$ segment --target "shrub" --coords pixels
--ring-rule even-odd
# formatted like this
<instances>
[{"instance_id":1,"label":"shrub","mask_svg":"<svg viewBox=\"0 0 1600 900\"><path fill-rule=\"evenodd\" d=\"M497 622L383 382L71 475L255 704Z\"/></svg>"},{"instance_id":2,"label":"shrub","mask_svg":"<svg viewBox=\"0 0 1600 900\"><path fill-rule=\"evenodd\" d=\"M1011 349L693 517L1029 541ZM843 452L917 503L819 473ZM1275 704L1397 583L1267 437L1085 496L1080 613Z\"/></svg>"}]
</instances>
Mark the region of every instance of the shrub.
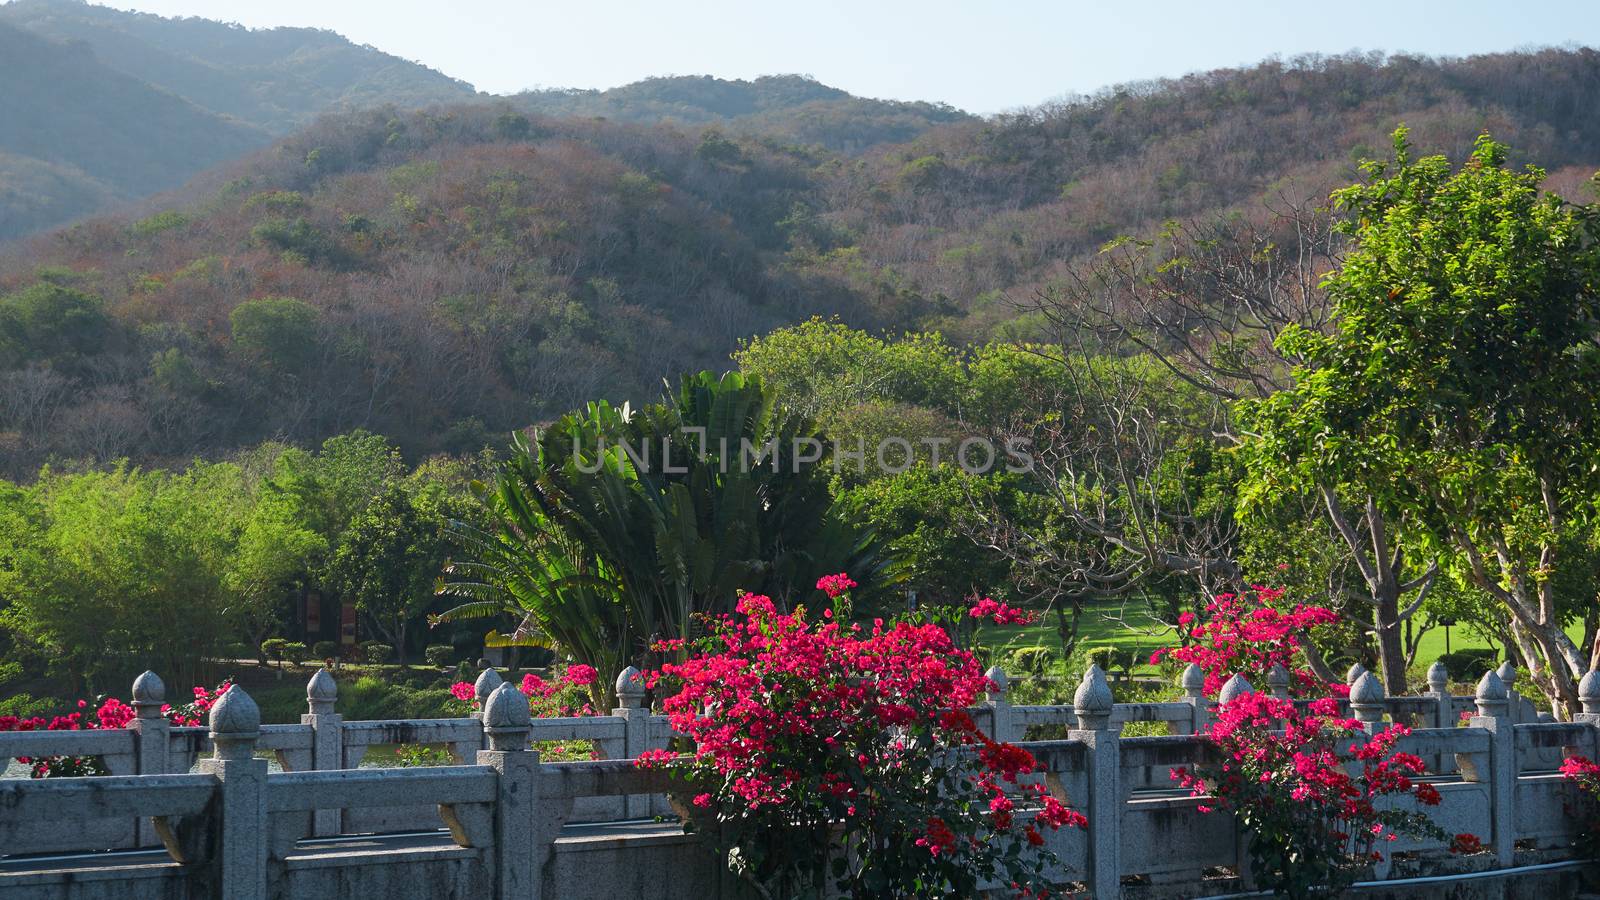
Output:
<instances>
[{"instance_id":1,"label":"shrub","mask_svg":"<svg viewBox=\"0 0 1600 900\"><path fill-rule=\"evenodd\" d=\"M695 797L689 827L704 830L732 871L759 886L764 896L978 896L978 884L994 880L1028 893L1044 887L1044 867L1054 861L1039 829L1084 824L1083 818L1022 777L1037 765L1026 749L993 741L981 733L965 710L989 685L973 655L955 647L946 631L934 623L842 626L829 608L815 625L798 613L779 613L769 598L748 593L739 599L736 614L714 624L703 654L663 668L661 676L682 684L663 704L675 729L695 739L695 755L672 769L706 790ZM674 760L666 750L641 755L639 765L660 765Z\"/></svg>"},{"instance_id":2,"label":"shrub","mask_svg":"<svg viewBox=\"0 0 1600 900\"><path fill-rule=\"evenodd\" d=\"M381 664L386 662L394 655L394 648L390 645L375 641L361 643L364 659L371 664Z\"/></svg>"},{"instance_id":3,"label":"shrub","mask_svg":"<svg viewBox=\"0 0 1600 900\"><path fill-rule=\"evenodd\" d=\"M287 639L281 638L271 638L262 642L261 651L270 661L279 662L285 658L285 650L288 643Z\"/></svg>"},{"instance_id":4,"label":"shrub","mask_svg":"<svg viewBox=\"0 0 1600 900\"><path fill-rule=\"evenodd\" d=\"M1267 671L1279 664L1291 673L1291 689L1300 695L1324 694L1330 686L1322 684L1309 670L1297 667L1295 656L1306 633L1317 626L1334 624L1339 617L1329 609L1299 603L1281 610L1283 591L1257 585L1240 594L1220 593L1204 608L1208 620L1198 625L1194 615L1186 611L1179 616L1179 626L1187 628L1194 643L1181 647L1158 650L1149 659L1154 666L1166 658L1199 665L1205 673L1204 691L1213 697L1232 674L1243 674L1256 685L1264 684Z\"/></svg>"},{"instance_id":5,"label":"shrub","mask_svg":"<svg viewBox=\"0 0 1600 900\"><path fill-rule=\"evenodd\" d=\"M281 649L282 657L292 665L298 667L308 659L310 652L306 644L299 642L285 642Z\"/></svg>"},{"instance_id":6,"label":"shrub","mask_svg":"<svg viewBox=\"0 0 1600 900\"><path fill-rule=\"evenodd\" d=\"M1037 676L1045 673L1055 664L1056 654L1051 648L1043 646L1017 648L1011 653L1007 666L1018 673Z\"/></svg>"},{"instance_id":7,"label":"shrub","mask_svg":"<svg viewBox=\"0 0 1600 900\"><path fill-rule=\"evenodd\" d=\"M1314 699L1302 712L1292 702L1250 692L1223 706L1207 735L1216 746L1218 762L1173 772L1173 778L1212 804L1199 806L1201 812L1230 809L1249 838L1249 853L1257 879L1268 888L1293 898L1336 893L1355 881L1368 862L1383 858L1377 847L1403 836L1442 839L1448 836L1423 813L1399 809L1379 798L1409 796L1424 807L1438 805L1441 796L1431 784L1415 780L1425 770L1421 758L1394 750L1394 744L1410 730L1399 723L1369 737L1355 720L1339 718L1336 699Z\"/></svg>"},{"instance_id":8,"label":"shrub","mask_svg":"<svg viewBox=\"0 0 1600 900\"><path fill-rule=\"evenodd\" d=\"M1566 817L1581 824L1575 844L1576 849L1586 858L1592 859L1600 857L1600 767L1586 757L1575 755L1564 760L1561 769L1564 780L1577 787L1577 797L1563 804Z\"/></svg>"},{"instance_id":9,"label":"shrub","mask_svg":"<svg viewBox=\"0 0 1600 900\"><path fill-rule=\"evenodd\" d=\"M312 649L313 657L318 660L337 659L340 655L340 645L334 641L319 641L313 644Z\"/></svg>"},{"instance_id":10,"label":"shrub","mask_svg":"<svg viewBox=\"0 0 1600 900\"><path fill-rule=\"evenodd\" d=\"M455 761L448 748L423 744L400 744L395 747L395 767L424 767L453 765Z\"/></svg>"},{"instance_id":11,"label":"shrub","mask_svg":"<svg viewBox=\"0 0 1600 900\"><path fill-rule=\"evenodd\" d=\"M1497 653L1488 647L1462 650L1440 655L1439 661L1446 669L1452 682L1475 682L1487 672L1495 668Z\"/></svg>"},{"instance_id":12,"label":"shrub","mask_svg":"<svg viewBox=\"0 0 1600 900\"><path fill-rule=\"evenodd\" d=\"M454 646L443 644L427 646L424 651L424 657L427 663L431 666L442 669L449 667L456 654Z\"/></svg>"}]
</instances>

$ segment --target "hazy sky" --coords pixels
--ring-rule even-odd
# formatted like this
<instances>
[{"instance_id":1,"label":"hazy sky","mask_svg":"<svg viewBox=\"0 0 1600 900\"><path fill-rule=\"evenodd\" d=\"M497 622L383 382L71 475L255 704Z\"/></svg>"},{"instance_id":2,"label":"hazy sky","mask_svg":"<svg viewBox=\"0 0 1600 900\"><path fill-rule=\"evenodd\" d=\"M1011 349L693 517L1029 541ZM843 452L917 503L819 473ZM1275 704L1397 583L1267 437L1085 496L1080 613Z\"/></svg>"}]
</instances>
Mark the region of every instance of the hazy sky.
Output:
<instances>
[{"instance_id":1,"label":"hazy sky","mask_svg":"<svg viewBox=\"0 0 1600 900\"><path fill-rule=\"evenodd\" d=\"M322 27L440 70L492 94L535 87L610 87L658 74L710 74L734 79L797 71L863 96L944 101L975 112L994 112L1121 82L1255 62L1270 55L1373 49L1454 55L1548 44L1600 44L1600 4L1593 0L1381 0L1304 3L1240 0L1086 2L911 0L589 0L159 0L110 0L106 5L167 15L195 15L258 27L285 25Z\"/></svg>"}]
</instances>

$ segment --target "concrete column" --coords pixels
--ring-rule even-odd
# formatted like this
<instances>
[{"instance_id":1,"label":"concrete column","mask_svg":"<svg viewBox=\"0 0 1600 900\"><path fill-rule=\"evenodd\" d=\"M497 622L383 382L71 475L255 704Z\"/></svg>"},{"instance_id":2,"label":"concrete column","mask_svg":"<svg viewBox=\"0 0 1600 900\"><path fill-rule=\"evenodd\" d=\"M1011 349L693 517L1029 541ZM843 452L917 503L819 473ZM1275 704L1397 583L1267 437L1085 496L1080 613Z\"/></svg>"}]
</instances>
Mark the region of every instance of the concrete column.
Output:
<instances>
[{"instance_id":1,"label":"concrete column","mask_svg":"<svg viewBox=\"0 0 1600 900\"><path fill-rule=\"evenodd\" d=\"M619 705L610 712L613 716L621 719L624 732L621 758L635 759L643 752L649 749L649 727L650 711L645 705L645 687L642 675L638 669L630 665L619 674L615 683ZM623 816L630 819L647 817L651 810L651 799L649 795L628 795L623 798Z\"/></svg>"},{"instance_id":2,"label":"concrete column","mask_svg":"<svg viewBox=\"0 0 1600 900\"><path fill-rule=\"evenodd\" d=\"M1353 717L1360 722L1369 735L1382 731L1385 712L1385 692L1379 679L1369 672L1363 672L1351 686L1349 699Z\"/></svg>"},{"instance_id":3,"label":"concrete column","mask_svg":"<svg viewBox=\"0 0 1600 900\"><path fill-rule=\"evenodd\" d=\"M1207 730L1210 724L1210 709L1204 690L1205 673L1196 663L1189 663L1180 676L1180 683L1187 701L1191 707L1191 721L1189 734L1197 734Z\"/></svg>"},{"instance_id":4,"label":"concrete column","mask_svg":"<svg viewBox=\"0 0 1600 900\"><path fill-rule=\"evenodd\" d=\"M499 900L539 900L542 888L543 863L547 855L549 835L540 826L540 756L527 750L531 721L528 697L514 686L502 683L490 696L481 711L489 749L477 752L476 763L494 768L497 773L497 795L494 811L494 845L495 897Z\"/></svg>"},{"instance_id":5,"label":"concrete column","mask_svg":"<svg viewBox=\"0 0 1600 900\"><path fill-rule=\"evenodd\" d=\"M1078 719L1078 728L1069 731L1068 738L1082 743L1087 747L1087 774L1088 793L1085 814L1088 819L1089 870L1087 875L1093 897L1114 898L1120 896L1120 876L1121 825L1125 801L1121 783L1121 768L1118 730L1110 722L1113 699L1103 671L1096 665L1090 665L1074 695L1074 710Z\"/></svg>"},{"instance_id":6,"label":"concrete column","mask_svg":"<svg viewBox=\"0 0 1600 900\"><path fill-rule=\"evenodd\" d=\"M135 773L141 775L169 774L170 760L170 724L161 711L165 701L165 683L152 671L146 671L135 680L132 686L132 703L137 715L128 727L134 732L135 754ZM137 823L137 839L139 846L156 846L162 842L152 822L146 818L140 818Z\"/></svg>"},{"instance_id":7,"label":"concrete column","mask_svg":"<svg viewBox=\"0 0 1600 900\"><path fill-rule=\"evenodd\" d=\"M1516 744L1512 719L1509 714L1509 693L1497 672L1487 672L1479 682L1476 693L1477 715L1470 720L1469 726L1488 730L1490 738L1487 772L1474 772L1469 780L1487 783L1490 795L1490 832L1488 845L1495 850L1498 866L1505 867L1513 864L1516 820L1515 806L1517 771Z\"/></svg>"},{"instance_id":8,"label":"concrete column","mask_svg":"<svg viewBox=\"0 0 1600 900\"><path fill-rule=\"evenodd\" d=\"M1600 672L1591 669L1579 681L1579 695L1582 711L1574 716L1574 721L1593 725L1600 729ZM1586 753L1591 759L1600 754L1600 730L1597 729L1593 752Z\"/></svg>"},{"instance_id":9,"label":"concrete column","mask_svg":"<svg viewBox=\"0 0 1600 900\"><path fill-rule=\"evenodd\" d=\"M1455 715L1452 697L1449 688L1449 674L1442 662L1436 660L1428 669L1426 675L1430 696L1436 701L1436 708L1433 718L1433 728L1450 728L1455 726Z\"/></svg>"},{"instance_id":10,"label":"concrete column","mask_svg":"<svg viewBox=\"0 0 1600 900\"><path fill-rule=\"evenodd\" d=\"M337 697L337 682L326 669L318 669L309 680L307 687L308 713L301 715L301 724L312 727L312 771L336 770L343 768L343 743L342 716L335 712ZM313 833L318 836L339 834L342 830L341 809L315 810L313 821Z\"/></svg>"},{"instance_id":11,"label":"concrete column","mask_svg":"<svg viewBox=\"0 0 1600 900\"><path fill-rule=\"evenodd\" d=\"M991 689L987 692L985 705L989 708L991 721L991 739L1000 742L1014 742L1020 740L1022 736L1014 733L1014 726L1011 705L1008 698L1009 679L1001 667L995 664L985 674L991 684Z\"/></svg>"},{"instance_id":12,"label":"concrete column","mask_svg":"<svg viewBox=\"0 0 1600 900\"><path fill-rule=\"evenodd\" d=\"M268 895L267 872L268 837L266 792L268 763L252 755L260 733L260 711L251 697L237 685L229 689L209 712L210 735L214 746L214 757L199 762L199 771L219 779L217 819L212 823L210 841L213 853L210 861L213 881L208 895L219 900L264 900Z\"/></svg>"}]
</instances>

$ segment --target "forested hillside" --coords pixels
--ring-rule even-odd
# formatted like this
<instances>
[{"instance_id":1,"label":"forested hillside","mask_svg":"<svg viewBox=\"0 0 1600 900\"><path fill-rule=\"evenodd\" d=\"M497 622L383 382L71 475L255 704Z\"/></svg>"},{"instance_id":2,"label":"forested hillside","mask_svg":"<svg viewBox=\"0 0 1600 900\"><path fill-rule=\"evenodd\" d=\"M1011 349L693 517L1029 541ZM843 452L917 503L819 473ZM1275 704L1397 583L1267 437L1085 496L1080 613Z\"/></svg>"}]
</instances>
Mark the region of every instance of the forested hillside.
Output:
<instances>
[{"instance_id":1,"label":"forested hillside","mask_svg":"<svg viewBox=\"0 0 1600 900\"><path fill-rule=\"evenodd\" d=\"M704 76L659 77L604 91L567 89L524 92L509 99L525 112L556 116L598 117L636 123L668 122L683 125L725 125L743 133L770 135L790 143L820 146L843 153L857 153L879 144L905 142L936 125L977 119L945 104L875 100L857 97L802 76L762 76L752 81L727 80Z\"/></svg>"},{"instance_id":2,"label":"forested hillside","mask_svg":"<svg viewBox=\"0 0 1600 900\"><path fill-rule=\"evenodd\" d=\"M310 28L251 29L201 18L170 18L90 4L81 0L14 0L0 6L0 21L62 42L81 42L104 65L219 114L277 135L286 133L331 110L357 109L391 103L405 108L473 99L472 86L423 66L350 41L334 32Z\"/></svg>"},{"instance_id":3,"label":"forested hillside","mask_svg":"<svg viewBox=\"0 0 1600 900\"><path fill-rule=\"evenodd\" d=\"M259 129L223 118L104 64L83 45L58 42L0 21L0 155L0 240L20 235L114 203L178 186L201 169L237 157L266 143L270 137Z\"/></svg>"},{"instance_id":4,"label":"forested hillside","mask_svg":"<svg viewBox=\"0 0 1600 900\"><path fill-rule=\"evenodd\" d=\"M877 330L940 328L958 343L1029 331L1012 302L1046 290L1072 265L1117 235L1149 233L1171 218L1251 215L1263 205L1324 198L1330 187L1355 180L1358 159L1383 153L1392 127L1405 121L1419 150L1462 158L1485 129L1554 173L1552 188L1576 195L1600 163L1600 124L1588 113L1600 84L1600 55L1580 50L1506 54L1453 61L1367 57L1298 60L1123 88L1014 115L938 125L906 143L841 154L802 137L747 133L726 117L758 101L736 89L723 105L683 102L719 125L652 125L523 114L513 102L416 112L385 110L327 119L244 162L206 173L151 217L100 220L18 246L0 261L0 471L22 476L49 458L171 460L226 451L273 437L308 444L359 426L393 436L408 453L474 449L504 432L597 397L647 399L671 373L725 363L739 340L818 313ZM774 78L762 90L798 92L799 108L828 101L825 87ZM654 85L651 102L672 105L668 81Z\"/></svg>"}]
</instances>

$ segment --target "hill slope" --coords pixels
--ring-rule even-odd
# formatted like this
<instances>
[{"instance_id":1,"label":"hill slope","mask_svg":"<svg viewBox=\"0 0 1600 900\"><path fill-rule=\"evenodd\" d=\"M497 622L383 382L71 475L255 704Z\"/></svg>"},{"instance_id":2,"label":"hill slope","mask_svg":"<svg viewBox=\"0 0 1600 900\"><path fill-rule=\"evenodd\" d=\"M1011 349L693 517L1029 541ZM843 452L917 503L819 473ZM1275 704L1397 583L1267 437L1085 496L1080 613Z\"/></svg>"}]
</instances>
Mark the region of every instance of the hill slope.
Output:
<instances>
[{"instance_id":1,"label":"hill slope","mask_svg":"<svg viewBox=\"0 0 1600 900\"><path fill-rule=\"evenodd\" d=\"M937 125L978 119L945 104L877 100L858 97L803 76L778 75L758 77L752 81L718 79L708 76L677 76L653 78L605 91L583 90L554 90L527 92L508 98L513 105L526 112L554 116L593 117L646 124L668 122L688 126L724 126L743 133L767 135L797 144L816 145L840 152L857 153L878 144L905 142Z\"/></svg>"},{"instance_id":2,"label":"hill slope","mask_svg":"<svg viewBox=\"0 0 1600 900\"><path fill-rule=\"evenodd\" d=\"M1600 164L1600 121L1587 114L1600 87L1600 53L1582 50L1493 55L1453 61L1351 57L1276 63L1123 89L998 120L949 123L855 157L727 130L522 115L509 102L412 113L383 110L326 119L243 162L207 172L146 220L105 219L36 240L0 259L0 473L21 474L53 455L171 459L224 451L270 437L306 442L359 426L390 433L412 453L472 448L498 434L596 397L647 399L671 373L724 364L737 339L818 313L879 329L940 327L958 339L981 340L1018 326L1005 299L1048 288L1065 269L1117 234L1147 232L1168 218L1250 214L1264 203L1317 198L1355 178L1358 158L1381 153L1395 124L1408 122L1419 150L1462 156L1483 129L1553 170L1552 186L1575 195Z\"/></svg>"},{"instance_id":3,"label":"hill slope","mask_svg":"<svg viewBox=\"0 0 1600 900\"><path fill-rule=\"evenodd\" d=\"M78 44L64 44L0 23L0 120L0 166L8 174L0 199L0 240L92 210L113 199L140 196L179 185L197 171L262 146L269 138L264 132L225 119L104 65L88 48Z\"/></svg>"},{"instance_id":4,"label":"hill slope","mask_svg":"<svg viewBox=\"0 0 1600 900\"><path fill-rule=\"evenodd\" d=\"M200 18L170 18L94 5L78 0L14 0L0 7L0 21L61 41L79 41L91 48L103 64L215 112L279 135L303 126L325 112L391 104L408 108L473 99L474 88L426 67L350 41L331 31L303 28L250 29Z\"/></svg>"}]
</instances>

